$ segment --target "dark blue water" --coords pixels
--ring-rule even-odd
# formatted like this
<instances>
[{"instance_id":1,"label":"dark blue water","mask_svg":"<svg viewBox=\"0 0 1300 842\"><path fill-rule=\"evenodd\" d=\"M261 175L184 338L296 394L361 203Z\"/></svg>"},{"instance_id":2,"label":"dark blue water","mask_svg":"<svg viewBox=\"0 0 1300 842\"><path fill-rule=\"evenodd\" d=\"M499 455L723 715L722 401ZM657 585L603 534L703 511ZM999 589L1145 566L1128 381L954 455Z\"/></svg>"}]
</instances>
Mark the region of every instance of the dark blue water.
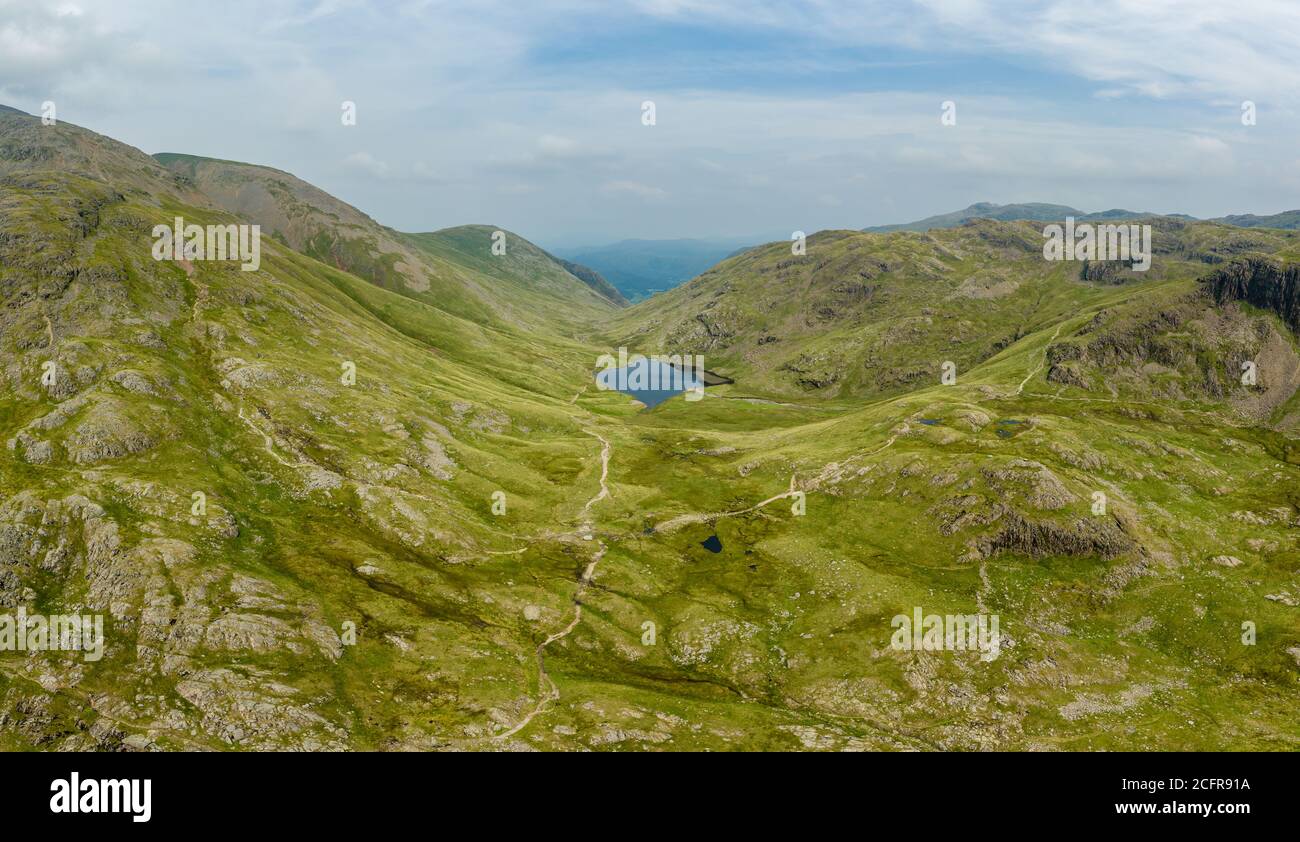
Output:
<instances>
[{"instance_id":1,"label":"dark blue water","mask_svg":"<svg viewBox=\"0 0 1300 842\"><path fill-rule=\"evenodd\" d=\"M601 388L618 390L633 397L645 404L647 408L653 407L674 396L689 391L703 388L699 372L677 370L663 362L654 361L645 356L632 361L624 368L610 368L596 373L596 381ZM654 384L659 388L632 388ZM676 385L682 388L672 388Z\"/></svg>"},{"instance_id":2,"label":"dark blue water","mask_svg":"<svg viewBox=\"0 0 1300 842\"><path fill-rule=\"evenodd\" d=\"M996 422L995 428L995 432L997 436L1004 439L1013 437L1027 428L1029 422L1015 419L1003 419Z\"/></svg>"}]
</instances>

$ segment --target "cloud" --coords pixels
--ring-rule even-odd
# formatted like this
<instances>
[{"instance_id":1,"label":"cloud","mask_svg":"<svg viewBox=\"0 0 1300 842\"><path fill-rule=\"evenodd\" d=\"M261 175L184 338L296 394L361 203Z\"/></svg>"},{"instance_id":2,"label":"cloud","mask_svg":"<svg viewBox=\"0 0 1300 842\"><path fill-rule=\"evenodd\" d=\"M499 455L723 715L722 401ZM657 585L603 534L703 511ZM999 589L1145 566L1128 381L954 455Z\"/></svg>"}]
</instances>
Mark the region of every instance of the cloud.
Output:
<instances>
[{"instance_id":1,"label":"cloud","mask_svg":"<svg viewBox=\"0 0 1300 842\"><path fill-rule=\"evenodd\" d=\"M369 152L360 151L348 155L343 162L345 167L363 172L376 178L382 179L387 178L390 172L390 167L386 162L376 159Z\"/></svg>"},{"instance_id":2,"label":"cloud","mask_svg":"<svg viewBox=\"0 0 1300 842\"><path fill-rule=\"evenodd\" d=\"M77 2L80 13L23 0L0 0L0 101L34 112L45 99L56 99L60 117L152 151L178 151L263 163L290 171L398 228L420 231L488 218L535 237L738 236L764 231L856 227L948 211L974 201L1059 201L1089 210L1117 206L1216 215L1233 211L1273 212L1295 204L1294 150L1300 9L1272 0L1150 2L1135 10L1119 0L947 0L807 0L646 0L618 6L593 0L362 3L355 0L235 0L201 27L159 27L175 10L163 0ZM1258 126L1242 127L1239 105L1244 98L1258 102ZM957 100L959 125L940 126L939 103ZM344 99L357 103L357 126L341 127L338 108ZM640 103L656 101L658 125L641 125Z\"/></svg>"},{"instance_id":3,"label":"cloud","mask_svg":"<svg viewBox=\"0 0 1300 842\"><path fill-rule=\"evenodd\" d=\"M537 145L541 155L549 157L570 158L580 154L580 146L572 139L550 134L544 134L538 138Z\"/></svg>"},{"instance_id":4,"label":"cloud","mask_svg":"<svg viewBox=\"0 0 1300 842\"><path fill-rule=\"evenodd\" d=\"M1199 136L1190 137L1190 142L1194 149L1200 152L1215 154L1230 154L1231 148L1227 143L1220 139L1215 137Z\"/></svg>"},{"instance_id":5,"label":"cloud","mask_svg":"<svg viewBox=\"0 0 1300 842\"><path fill-rule=\"evenodd\" d=\"M616 180L606 182L602 187L603 192L616 195L621 194L631 195L645 199L661 199L667 196L666 191L659 187L648 185L632 180Z\"/></svg>"},{"instance_id":6,"label":"cloud","mask_svg":"<svg viewBox=\"0 0 1300 842\"><path fill-rule=\"evenodd\" d=\"M707 0L643 0L637 4L644 13L677 21L706 19L735 26L772 27L827 43L855 45L885 45L960 53L1030 58L1088 79L1123 86L1150 97L1230 95L1287 98L1300 93L1300 65L1295 60L1295 45L1300 43L1300 6L1290 0L1239 0L1228 5L1218 0L1165 0L1136 4L1128 0L947 0L840 0L836 2L778 3L765 0L718 2Z\"/></svg>"}]
</instances>

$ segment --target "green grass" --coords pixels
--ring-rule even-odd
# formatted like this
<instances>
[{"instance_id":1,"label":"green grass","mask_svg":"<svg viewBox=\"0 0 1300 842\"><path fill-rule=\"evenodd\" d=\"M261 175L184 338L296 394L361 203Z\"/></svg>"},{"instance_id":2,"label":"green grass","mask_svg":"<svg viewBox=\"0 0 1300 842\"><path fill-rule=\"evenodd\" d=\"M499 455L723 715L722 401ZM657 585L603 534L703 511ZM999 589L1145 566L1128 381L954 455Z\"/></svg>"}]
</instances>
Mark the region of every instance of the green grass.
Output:
<instances>
[{"instance_id":1,"label":"green grass","mask_svg":"<svg viewBox=\"0 0 1300 842\"><path fill-rule=\"evenodd\" d=\"M1208 392L1204 379L1280 324L1274 315L1237 307L1216 312L1195 296L1203 252L1233 235L1221 225L1187 225L1149 274L1120 286L1093 286L1013 245L1037 235L1032 226L993 222L932 235L825 232L792 264L785 244L746 252L684 287L618 315L565 298L567 287L522 240L504 262L482 252L492 229L474 226L410 238L457 289L496 283L496 302L533 311L528 320L484 316L335 268L267 237L258 274L201 262L193 275L149 257L148 223L180 214L201 224L228 218L197 206L115 147L104 165L132 161L131 190L118 194L77 171L28 173L0 207L0 286L6 301L0 338L0 437L50 443L51 460L36 465L27 446L0 449L0 596L47 611L78 605L110 614L108 655L95 665L57 654L0 653L0 684L3 748L113 748L128 738L166 748L543 749L1297 749L1297 609L1269 595L1300 598L1296 432L1284 424L1295 397L1260 422L1240 416L1245 391ZM643 352L671 347L698 313L727 313L728 341L704 352L708 366L737 379L694 404L677 397L647 412L589 382L596 356L621 343ZM1008 639L1000 657L891 650L891 617L919 606L933 613L995 612ZM1100 490L1137 549L1110 559L1091 552L980 554L1014 515L1047 530L1092 523L1091 494ZM133 452L78 464L69 458L87 422L106 414L153 438ZM509 741L494 740L535 708L542 690L534 649L573 620L580 578L603 547L573 632L545 647L545 665L561 696ZM38 426L61 402L38 387L41 361L54 357L73 380L62 400L86 401L60 425ZM1047 380L1049 348L1079 345L1087 388ZM826 388L801 388L784 363L821 352L840 379ZM954 296L978 272L1006 273L1018 286L998 299ZM242 615L275 630L263 639L223 646L221 620ZM865 272L872 299L842 304L834 287ZM85 238L68 233L80 206L106 200ZM734 515L792 487L806 490L806 514L794 515L790 498ZM320 642L354 622L358 640L335 657ZM601 442L610 441L609 498L598 501ZM1290 233L1251 231L1281 254L1295 247ZM115 375L141 371L154 394L129 390ZM103 507L100 519L73 514L75 494ZM958 362L957 386L939 384L938 363ZM190 519L191 492L207 494L208 516ZM719 516L671 530L664 523L691 513ZM338 382L343 360L357 363L356 386ZM1155 313L1177 313L1178 327L1149 327ZM1256 623L1257 645L1241 644L1241 622ZM507 514L492 514L493 492L506 492ZM69 284L43 298L37 291L60 276ZM699 543L716 533L724 551L710 554ZM655 623L656 643L641 643L645 622ZM835 318L808 321L824 303Z\"/></svg>"}]
</instances>

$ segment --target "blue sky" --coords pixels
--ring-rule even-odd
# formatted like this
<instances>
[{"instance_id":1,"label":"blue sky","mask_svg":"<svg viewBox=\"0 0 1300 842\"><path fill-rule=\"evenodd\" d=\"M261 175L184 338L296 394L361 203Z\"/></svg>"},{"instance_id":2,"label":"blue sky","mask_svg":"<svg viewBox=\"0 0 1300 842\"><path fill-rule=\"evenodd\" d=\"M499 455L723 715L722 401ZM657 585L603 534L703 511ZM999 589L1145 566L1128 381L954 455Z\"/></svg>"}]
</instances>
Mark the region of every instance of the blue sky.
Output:
<instances>
[{"instance_id":1,"label":"blue sky","mask_svg":"<svg viewBox=\"0 0 1300 842\"><path fill-rule=\"evenodd\" d=\"M1289 2L1010 0L775 2L764 0L666 0L531 2L231 2L186 13L161 0L0 0L0 101L35 112L46 99L56 101L60 117L152 151L178 151L268 164L297 174L396 228L415 231L473 222L504 226L554 248L631 237L788 237L791 231L850 228L912 219L978 202L1048 201L1094 210L1115 207L1210 216L1236 212L1271 213L1300 206L1299 88L1300 4ZM340 124L342 101L357 103L357 126ZM1242 101L1256 102L1257 125L1241 125ZM641 125L642 101L655 101L657 125ZM944 100L956 102L957 125L939 122Z\"/></svg>"}]
</instances>

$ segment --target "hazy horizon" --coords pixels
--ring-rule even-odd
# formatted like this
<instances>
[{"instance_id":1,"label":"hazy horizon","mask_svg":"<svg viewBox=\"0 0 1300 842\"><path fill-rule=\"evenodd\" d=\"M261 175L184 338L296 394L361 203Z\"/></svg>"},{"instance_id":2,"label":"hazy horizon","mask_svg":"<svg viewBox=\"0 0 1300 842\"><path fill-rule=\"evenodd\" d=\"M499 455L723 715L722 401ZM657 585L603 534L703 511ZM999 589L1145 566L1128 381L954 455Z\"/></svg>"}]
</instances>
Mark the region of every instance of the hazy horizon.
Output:
<instances>
[{"instance_id":1,"label":"hazy horizon","mask_svg":"<svg viewBox=\"0 0 1300 842\"><path fill-rule=\"evenodd\" d=\"M0 0L0 101L37 114L45 100L56 102L59 118L143 148L238 160L285 169L401 231L424 231L472 223L496 224L558 249L631 239L740 239L905 222L983 202L1059 202L1088 212L1113 208L1208 217L1290 210L1299 205L1300 159L1293 147L1299 74L1288 52L1300 37L1300 10L1273 2L1239 3L1228 13L1205 1L1133 11L1118 2L1021 4L951 3L732 3L644 0L616 9L585 2L556 2L523 9L492 3L467 7L412 1L376 10L351 2L232 3L197 27L157 27L167 8L160 3L72 2L50 7ZM341 125L343 102L355 102L357 125ZM1242 102L1255 105L1256 125L1242 125ZM955 126L941 123L944 102L955 103ZM643 125L642 103L655 103L655 125Z\"/></svg>"}]
</instances>

